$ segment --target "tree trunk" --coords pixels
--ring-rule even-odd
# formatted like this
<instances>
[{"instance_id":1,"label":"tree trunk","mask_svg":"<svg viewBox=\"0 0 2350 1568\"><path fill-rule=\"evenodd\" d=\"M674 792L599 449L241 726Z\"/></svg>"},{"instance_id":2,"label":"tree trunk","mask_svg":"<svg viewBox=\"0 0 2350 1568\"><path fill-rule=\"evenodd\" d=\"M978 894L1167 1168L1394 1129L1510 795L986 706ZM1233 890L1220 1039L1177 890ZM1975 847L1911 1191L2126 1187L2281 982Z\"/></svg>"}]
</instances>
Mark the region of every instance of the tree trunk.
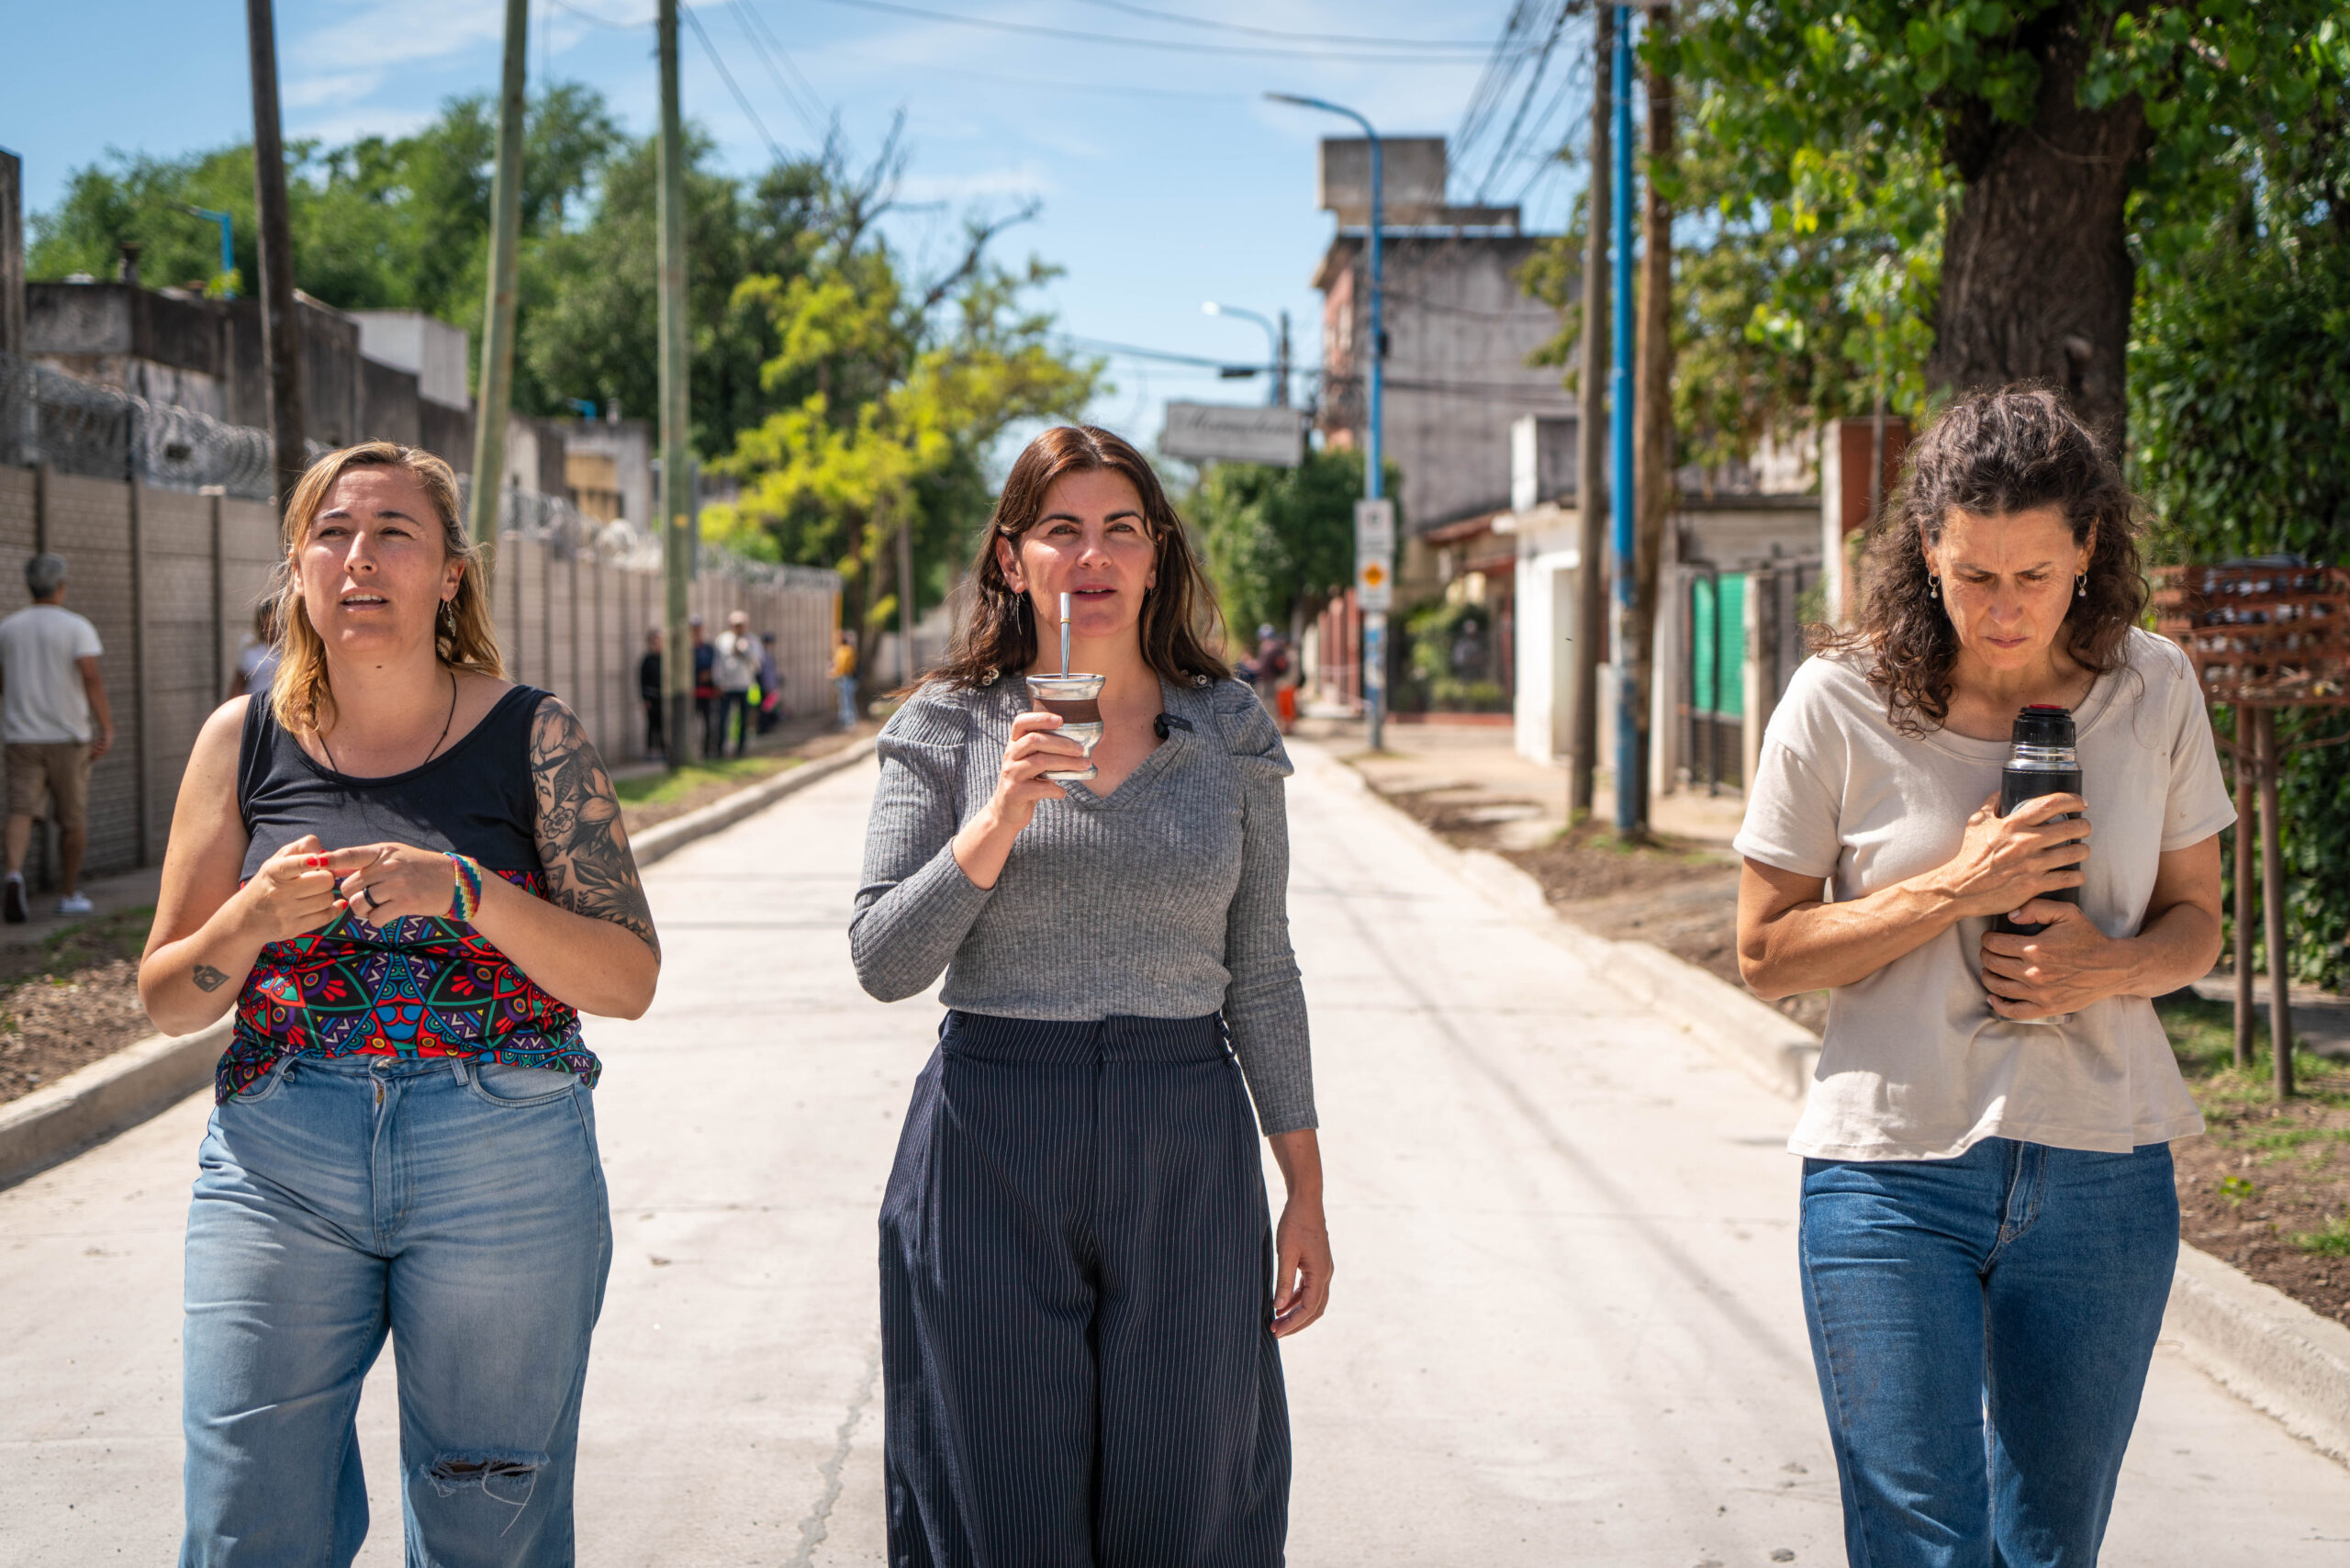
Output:
<instances>
[{"instance_id":1,"label":"tree trunk","mask_svg":"<svg viewBox=\"0 0 2350 1568\"><path fill-rule=\"evenodd\" d=\"M2083 29L2086 0L2070 0L2032 23L2026 38L2042 69L2036 109L2031 125L1999 123L1978 100L1961 106L1948 119L1946 154L1964 184L1947 222L1934 346L1926 369L1930 385L1966 392L2033 380L2055 387L2118 456L2126 431L2125 360L2135 279L2123 221L2132 173L2153 141L2141 100L2133 96L2095 112L2080 106L2077 95L2093 44Z\"/></svg>"},{"instance_id":2,"label":"tree trunk","mask_svg":"<svg viewBox=\"0 0 2350 1568\"><path fill-rule=\"evenodd\" d=\"M1636 352L1635 406L1636 435L1634 489L1637 510L1632 566L1634 595L1626 639L1633 670L1635 744L1634 778L1617 782L1629 794L1639 831L1647 831L1654 658L1661 545L1673 504L1673 442L1672 308L1672 207L1658 189L1657 174L1669 169L1674 157L1674 108L1673 79L1651 68L1647 74L1646 180L1643 186L1641 279ZM1660 44L1670 42L1671 9L1659 4L1651 7L1648 28Z\"/></svg>"}]
</instances>

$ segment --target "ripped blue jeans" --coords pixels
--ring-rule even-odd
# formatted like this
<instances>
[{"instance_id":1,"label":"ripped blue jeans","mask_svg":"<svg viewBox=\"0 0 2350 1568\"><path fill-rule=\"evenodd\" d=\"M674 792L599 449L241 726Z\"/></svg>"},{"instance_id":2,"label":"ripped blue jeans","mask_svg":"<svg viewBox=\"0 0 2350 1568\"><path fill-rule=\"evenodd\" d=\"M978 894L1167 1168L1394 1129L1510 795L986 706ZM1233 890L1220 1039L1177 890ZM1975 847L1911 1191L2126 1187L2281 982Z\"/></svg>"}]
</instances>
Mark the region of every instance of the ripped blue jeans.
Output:
<instances>
[{"instance_id":1,"label":"ripped blue jeans","mask_svg":"<svg viewBox=\"0 0 2350 1568\"><path fill-rule=\"evenodd\" d=\"M445 1058L291 1058L247 1093L216 1107L201 1148L186 1237L184 1372L186 1527L182 1568L350 1564L368 1531L368 1508L354 1423L363 1381L389 1333L396 1339L406 1560L414 1568L555 1568L574 1562L572 1501L582 1384L611 1254L610 1227L588 1090L567 1073Z\"/></svg>"}]
</instances>

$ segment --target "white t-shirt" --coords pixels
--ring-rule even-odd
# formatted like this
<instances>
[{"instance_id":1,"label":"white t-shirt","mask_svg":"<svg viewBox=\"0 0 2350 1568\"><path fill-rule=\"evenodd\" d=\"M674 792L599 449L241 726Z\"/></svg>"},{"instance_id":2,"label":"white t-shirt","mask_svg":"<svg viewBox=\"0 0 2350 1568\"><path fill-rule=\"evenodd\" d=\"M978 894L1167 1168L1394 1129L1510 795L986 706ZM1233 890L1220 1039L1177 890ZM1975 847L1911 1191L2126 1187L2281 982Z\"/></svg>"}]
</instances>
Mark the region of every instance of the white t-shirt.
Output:
<instances>
[{"instance_id":1,"label":"white t-shirt","mask_svg":"<svg viewBox=\"0 0 2350 1568\"><path fill-rule=\"evenodd\" d=\"M1822 1159L1951 1159L1990 1136L2076 1149L2119 1152L2193 1134L2203 1126L2149 999L2117 995L2077 1010L2065 1025L2011 1022L1990 1012L1979 978L1980 943L1991 921L1970 917L1857 983L1832 990L1821 1056L1790 1150ZM2009 745L1937 731L1919 738L1897 734L1857 659L1828 655L1803 663L1768 727L1736 851L1758 862L1828 880L1830 899L1849 901L1945 864L1960 848L1967 819L1998 788ZM2162 854L2199 844L2234 821L2200 690L2185 655L2170 642L2133 629L2123 669L2099 678L2075 714L2084 795L2095 833L2080 901L2090 920L2109 937L2135 936L2146 913Z\"/></svg>"},{"instance_id":2,"label":"white t-shirt","mask_svg":"<svg viewBox=\"0 0 2350 1568\"><path fill-rule=\"evenodd\" d=\"M748 690L757 680L759 673L758 643L746 633L739 634L730 631L718 638L715 666L716 681L721 690Z\"/></svg>"},{"instance_id":3,"label":"white t-shirt","mask_svg":"<svg viewBox=\"0 0 2350 1568\"><path fill-rule=\"evenodd\" d=\"M90 707L77 660L103 654L99 636L90 621L57 604L32 604L0 620L0 675L5 677L5 699L0 700L0 740L7 744L84 744L92 740Z\"/></svg>"}]
</instances>

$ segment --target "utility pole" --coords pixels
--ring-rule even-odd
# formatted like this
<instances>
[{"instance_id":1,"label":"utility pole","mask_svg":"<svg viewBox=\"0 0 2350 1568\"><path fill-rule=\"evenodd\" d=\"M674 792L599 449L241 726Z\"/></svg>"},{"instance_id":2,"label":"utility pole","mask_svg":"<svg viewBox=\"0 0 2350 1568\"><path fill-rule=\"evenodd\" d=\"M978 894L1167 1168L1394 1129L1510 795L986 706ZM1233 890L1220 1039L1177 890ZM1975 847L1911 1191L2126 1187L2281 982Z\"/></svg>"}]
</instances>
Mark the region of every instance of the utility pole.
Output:
<instances>
[{"instance_id":1,"label":"utility pole","mask_svg":"<svg viewBox=\"0 0 2350 1568\"><path fill-rule=\"evenodd\" d=\"M1630 640L1635 592L1632 560L1635 544L1631 279L1633 176L1632 159L1630 7L1617 4L1611 56L1615 118L1613 215L1614 244L1614 366L1610 385L1614 458L1613 508L1615 613L1612 654L1617 698L1614 781L1616 828L1620 837L1638 834L1645 819L1644 780L1640 778L1636 707L1638 697Z\"/></svg>"},{"instance_id":2,"label":"utility pole","mask_svg":"<svg viewBox=\"0 0 2350 1568\"><path fill-rule=\"evenodd\" d=\"M263 357L267 367L267 400L276 505L283 510L307 465L300 367L300 328L296 308L289 215L280 118L272 0L246 0L253 114L257 238Z\"/></svg>"},{"instance_id":3,"label":"utility pole","mask_svg":"<svg viewBox=\"0 0 2350 1568\"><path fill-rule=\"evenodd\" d=\"M493 226L488 263L488 286L477 397L471 499L471 532L477 543L495 546L499 532L508 414L510 408L516 309L520 206L524 139L526 62L529 36L529 0L507 0L502 80L493 191Z\"/></svg>"},{"instance_id":4,"label":"utility pole","mask_svg":"<svg viewBox=\"0 0 2350 1568\"><path fill-rule=\"evenodd\" d=\"M677 0L659 0L656 25L660 90L659 177L656 211L659 234L658 305L658 379L663 468L661 483L666 597L665 674L667 764L673 770L684 765L688 747L693 654L688 633L688 589L691 545L693 465L688 447L689 436L682 118L679 100Z\"/></svg>"},{"instance_id":5,"label":"utility pole","mask_svg":"<svg viewBox=\"0 0 2350 1568\"><path fill-rule=\"evenodd\" d=\"M1609 183L1611 97L1608 80L1615 29L1613 6L1595 6L1595 69L1583 267L1579 379L1579 450L1577 474L1579 556L1569 821L1586 819L1593 810L1598 747L1598 676L1607 610L1605 569L1607 538L1603 505L1606 496L1608 337Z\"/></svg>"},{"instance_id":6,"label":"utility pole","mask_svg":"<svg viewBox=\"0 0 2350 1568\"><path fill-rule=\"evenodd\" d=\"M1660 176L1670 174L1675 135L1673 80L1652 62L1647 71L1646 147L1649 174L1644 196L1636 407L1638 446L1634 480L1638 521L1632 561L1634 599L1628 621L1631 666L1634 672L1639 825L1646 831L1652 749L1651 704L1662 543L1673 498L1673 390L1674 353L1671 334L1673 211ZM1646 26L1655 39L1669 39L1672 19L1668 6L1651 3Z\"/></svg>"}]
</instances>

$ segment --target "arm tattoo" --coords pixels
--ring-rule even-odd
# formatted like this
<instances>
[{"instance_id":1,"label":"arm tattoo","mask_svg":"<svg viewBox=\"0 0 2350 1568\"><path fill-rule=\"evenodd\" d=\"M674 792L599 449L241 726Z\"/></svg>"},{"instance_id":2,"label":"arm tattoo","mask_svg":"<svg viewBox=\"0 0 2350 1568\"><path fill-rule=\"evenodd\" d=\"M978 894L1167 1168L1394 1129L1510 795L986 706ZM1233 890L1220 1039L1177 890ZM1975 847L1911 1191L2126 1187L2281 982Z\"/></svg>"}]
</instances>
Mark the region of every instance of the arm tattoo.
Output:
<instances>
[{"instance_id":1,"label":"arm tattoo","mask_svg":"<svg viewBox=\"0 0 2350 1568\"><path fill-rule=\"evenodd\" d=\"M218 990L229 978L222 970L206 964L199 963L194 968L191 977L198 989L208 993Z\"/></svg>"},{"instance_id":2,"label":"arm tattoo","mask_svg":"<svg viewBox=\"0 0 2350 1568\"><path fill-rule=\"evenodd\" d=\"M649 907L626 836L613 787L593 746L568 706L551 697L541 703L533 722L529 752L538 810L537 840L552 901L573 913L614 923L638 935L659 957L660 949Z\"/></svg>"}]
</instances>

